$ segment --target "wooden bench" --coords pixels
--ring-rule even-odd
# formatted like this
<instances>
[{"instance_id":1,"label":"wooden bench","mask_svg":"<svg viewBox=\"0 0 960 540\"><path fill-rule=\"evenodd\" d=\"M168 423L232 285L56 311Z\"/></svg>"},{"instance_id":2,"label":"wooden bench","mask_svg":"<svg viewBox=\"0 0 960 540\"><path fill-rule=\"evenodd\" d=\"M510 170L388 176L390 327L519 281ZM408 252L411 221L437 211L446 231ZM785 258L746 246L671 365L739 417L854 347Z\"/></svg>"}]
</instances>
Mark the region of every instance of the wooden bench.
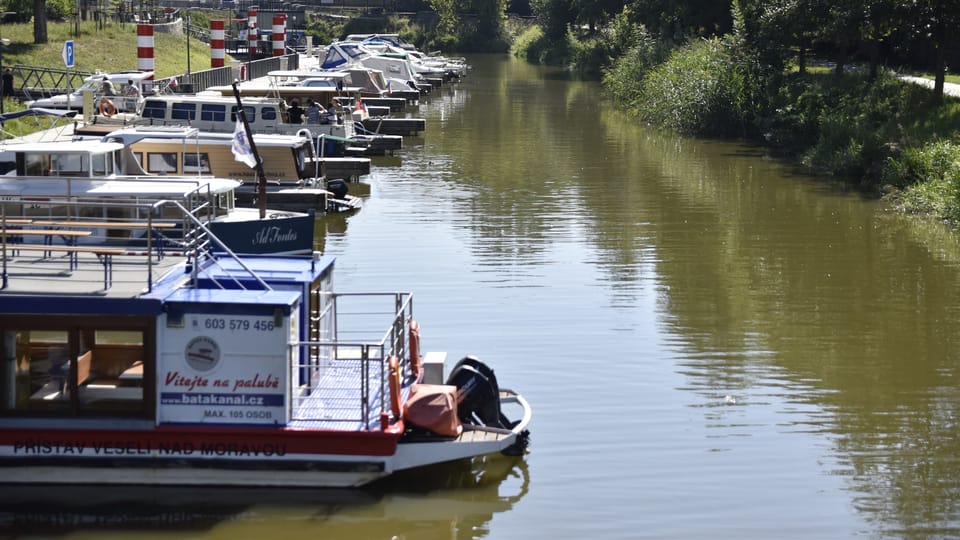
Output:
<instances>
[{"instance_id":1,"label":"wooden bench","mask_svg":"<svg viewBox=\"0 0 960 540\"><path fill-rule=\"evenodd\" d=\"M70 271L76 270L79 266L78 255L82 253L96 254L104 266L104 288L108 289L112 284L112 255L123 255L126 251L120 248L96 246L72 246L29 244L17 244L9 249L21 251L36 251L65 253L69 254ZM7 288L8 278L5 259L4 262L2 280L2 288ZM2 245L4 251L9 248L7 244Z\"/></svg>"},{"instance_id":2,"label":"wooden bench","mask_svg":"<svg viewBox=\"0 0 960 540\"><path fill-rule=\"evenodd\" d=\"M163 237L158 231L162 229L172 229L178 227L179 223L168 221L147 221L143 220L133 221L110 221L88 220L37 220L32 223L37 226L55 227L59 230L80 228L85 229L119 229L123 230L138 229L148 229L153 239L158 259L162 259L164 255Z\"/></svg>"},{"instance_id":3,"label":"wooden bench","mask_svg":"<svg viewBox=\"0 0 960 540\"><path fill-rule=\"evenodd\" d=\"M89 379L93 355L92 351L88 351L77 358L77 385L78 387L84 383Z\"/></svg>"},{"instance_id":4,"label":"wooden bench","mask_svg":"<svg viewBox=\"0 0 960 540\"><path fill-rule=\"evenodd\" d=\"M64 230L42 229L7 228L2 232L8 236L52 236L75 237L87 237L91 235L93 231L85 230Z\"/></svg>"},{"instance_id":5,"label":"wooden bench","mask_svg":"<svg viewBox=\"0 0 960 540\"><path fill-rule=\"evenodd\" d=\"M128 229L145 229L149 228L166 229L177 227L179 224L167 221L156 221L152 222L142 221L99 221L73 220L59 221L39 220L33 222L32 225L55 227L86 228L94 229L99 228Z\"/></svg>"}]
</instances>

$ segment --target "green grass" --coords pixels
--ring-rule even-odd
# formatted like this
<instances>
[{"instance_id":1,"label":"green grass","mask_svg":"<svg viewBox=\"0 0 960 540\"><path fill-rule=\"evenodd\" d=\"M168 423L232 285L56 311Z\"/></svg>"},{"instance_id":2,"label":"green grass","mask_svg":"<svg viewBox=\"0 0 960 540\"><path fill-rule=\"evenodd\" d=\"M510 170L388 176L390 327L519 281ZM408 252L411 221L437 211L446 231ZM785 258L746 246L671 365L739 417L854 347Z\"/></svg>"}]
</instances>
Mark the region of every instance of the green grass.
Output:
<instances>
[{"instance_id":1,"label":"green grass","mask_svg":"<svg viewBox=\"0 0 960 540\"><path fill-rule=\"evenodd\" d=\"M38 45L33 43L33 23L3 24L0 28L0 36L12 41L2 52L4 67L18 64L51 68L64 68L61 52L64 42L69 39L75 41L75 70L92 72L97 71L116 71L137 69L136 24L107 23L103 29L98 29L96 23L90 21L81 23L79 37L72 34L73 24L53 21L48 24L48 43ZM187 67L186 36L155 33L155 77L161 78L184 73ZM190 71L199 71L210 68L210 50L207 44L191 38L190 45Z\"/></svg>"},{"instance_id":2,"label":"green grass","mask_svg":"<svg viewBox=\"0 0 960 540\"><path fill-rule=\"evenodd\" d=\"M48 27L48 42L44 44L33 44L33 23L4 24L0 29L0 37L11 40L11 44L2 50L3 67L19 65L60 69L65 69L61 53L65 40L73 40L75 44L75 65L73 70L87 72L103 71L108 72L137 69L137 37L135 24L108 23L100 29L94 21L81 22L79 36L74 35L74 25L64 22L49 22ZM187 66L187 47L185 35L154 33L155 44L154 57L156 79L185 73ZM4 123L0 132L0 139L32 133L48 127L47 123L40 124L34 119L27 118ZM192 72L201 71L210 68L210 49L206 43L190 39L190 68ZM16 100L7 98L3 102L5 113L25 109L24 105Z\"/></svg>"}]
</instances>

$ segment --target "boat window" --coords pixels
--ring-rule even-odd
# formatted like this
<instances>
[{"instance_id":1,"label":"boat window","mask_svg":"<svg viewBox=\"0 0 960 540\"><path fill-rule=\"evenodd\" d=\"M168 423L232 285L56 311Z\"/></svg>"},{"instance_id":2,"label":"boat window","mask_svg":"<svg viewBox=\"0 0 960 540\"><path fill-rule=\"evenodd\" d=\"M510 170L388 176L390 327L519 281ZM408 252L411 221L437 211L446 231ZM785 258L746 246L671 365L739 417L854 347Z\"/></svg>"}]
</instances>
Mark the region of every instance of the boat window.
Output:
<instances>
[{"instance_id":1,"label":"boat window","mask_svg":"<svg viewBox=\"0 0 960 540\"><path fill-rule=\"evenodd\" d=\"M141 152L131 152L132 155L137 164L142 168L144 163L143 160L143 153Z\"/></svg>"},{"instance_id":2,"label":"boat window","mask_svg":"<svg viewBox=\"0 0 960 540\"><path fill-rule=\"evenodd\" d=\"M51 162L50 175L71 176L88 176L88 172L85 156L80 154L55 154L51 156Z\"/></svg>"},{"instance_id":3,"label":"boat window","mask_svg":"<svg viewBox=\"0 0 960 540\"><path fill-rule=\"evenodd\" d=\"M183 169L184 173L211 173L211 168L208 153L183 153Z\"/></svg>"},{"instance_id":4,"label":"boat window","mask_svg":"<svg viewBox=\"0 0 960 540\"><path fill-rule=\"evenodd\" d=\"M228 193L223 193L217 194L215 201L216 201L216 207L221 210L229 211L233 209L235 200L235 195L232 191Z\"/></svg>"},{"instance_id":5,"label":"boat window","mask_svg":"<svg viewBox=\"0 0 960 540\"><path fill-rule=\"evenodd\" d=\"M0 320L2 343L0 358L0 415L87 416L146 416L151 409L143 391L156 380L144 366L152 366L154 362L146 350L149 322L143 320L141 329L113 328L109 322L100 325L96 318L85 321L81 327L68 330L52 328L42 322L32 324L29 316L25 322L21 316L20 320ZM125 320L124 325L130 327L130 322ZM71 319L71 327L77 322Z\"/></svg>"},{"instance_id":6,"label":"boat window","mask_svg":"<svg viewBox=\"0 0 960 540\"><path fill-rule=\"evenodd\" d=\"M201 120L208 121L225 121L226 113L226 105L209 104L201 104Z\"/></svg>"},{"instance_id":7,"label":"boat window","mask_svg":"<svg viewBox=\"0 0 960 540\"><path fill-rule=\"evenodd\" d=\"M50 156L45 154L41 155L37 154L26 154L24 157L24 174L30 176L37 176L48 175L51 169L50 162Z\"/></svg>"},{"instance_id":8,"label":"boat window","mask_svg":"<svg viewBox=\"0 0 960 540\"><path fill-rule=\"evenodd\" d=\"M146 100L141 115L143 118L166 119L166 113L167 105L165 101L157 100Z\"/></svg>"},{"instance_id":9,"label":"boat window","mask_svg":"<svg viewBox=\"0 0 960 540\"><path fill-rule=\"evenodd\" d=\"M261 109L261 118L264 120L277 120L277 108L270 106L266 106Z\"/></svg>"},{"instance_id":10,"label":"boat window","mask_svg":"<svg viewBox=\"0 0 960 540\"><path fill-rule=\"evenodd\" d=\"M41 331L19 330L9 330L4 332L3 341L2 377L4 381L0 403L2 411L27 410L54 412L66 412L69 408L69 380L71 372L68 333L64 330L47 330Z\"/></svg>"},{"instance_id":11,"label":"boat window","mask_svg":"<svg viewBox=\"0 0 960 540\"><path fill-rule=\"evenodd\" d=\"M296 169L301 178L305 177L306 158L308 154L308 147L309 143L305 143L297 147L293 150Z\"/></svg>"},{"instance_id":12,"label":"boat window","mask_svg":"<svg viewBox=\"0 0 960 540\"><path fill-rule=\"evenodd\" d=\"M256 121L255 111L255 107L251 106L244 106L244 111L246 118L248 122L252 123ZM231 122L236 122L237 118L237 107L233 106L231 109Z\"/></svg>"},{"instance_id":13,"label":"boat window","mask_svg":"<svg viewBox=\"0 0 960 540\"><path fill-rule=\"evenodd\" d=\"M103 177L112 174L113 170L113 153L109 153L107 154L95 154L91 156L93 176L98 176Z\"/></svg>"},{"instance_id":14,"label":"boat window","mask_svg":"<svg viewBox=\"0 0 960 540\"><path fill-rule=\"evenodd\" d=\"M177 153L147 153L147 172L158 174L167 174L171 173L175 174L177 171Z\"/></svg>"},{"instance_id":15,"label":"boat window","mask_svg":"<svg viewBox=\"0 0 960 540\"><path fill-rule=\"evenodd\" d=\"M171 119L178 120L194 120L196 117L196 103L173 103L171 111Z\"/></svg>"}]
</instances>

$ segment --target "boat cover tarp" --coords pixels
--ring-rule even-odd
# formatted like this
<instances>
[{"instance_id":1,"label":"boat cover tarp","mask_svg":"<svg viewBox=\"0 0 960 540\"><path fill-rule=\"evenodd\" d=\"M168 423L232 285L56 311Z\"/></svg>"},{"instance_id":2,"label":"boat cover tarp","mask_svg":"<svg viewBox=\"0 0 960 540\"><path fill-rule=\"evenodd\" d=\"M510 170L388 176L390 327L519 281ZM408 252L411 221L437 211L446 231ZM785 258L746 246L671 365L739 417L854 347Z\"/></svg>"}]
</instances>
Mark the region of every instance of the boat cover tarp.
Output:
<instances>
[{"instance_id":1,"label":"boat cover tarp","mask_svg":"<svg viewBox=\"0 0 960 540\"><path fill-rule=\"evenodd\" d=\"M404 407L404 418L407 423L430 431L439 435L455 437L462 433L462 426L458 417L457 406L457 387L450 385L413 384Z\"/></svg>"},{"instance_id":2,"label":"boat cover tarp","mask_svg":"<svg viewBox=\"0 0 960 540\"><path fill-rule=\"evenodd\" d=\"M34 108L32 109L28 109L0 114L0 122L4 122L27 116L43 116L66 117L74 117L78 112L73 110L58 109Z\"/></svg>"}]
</instances>

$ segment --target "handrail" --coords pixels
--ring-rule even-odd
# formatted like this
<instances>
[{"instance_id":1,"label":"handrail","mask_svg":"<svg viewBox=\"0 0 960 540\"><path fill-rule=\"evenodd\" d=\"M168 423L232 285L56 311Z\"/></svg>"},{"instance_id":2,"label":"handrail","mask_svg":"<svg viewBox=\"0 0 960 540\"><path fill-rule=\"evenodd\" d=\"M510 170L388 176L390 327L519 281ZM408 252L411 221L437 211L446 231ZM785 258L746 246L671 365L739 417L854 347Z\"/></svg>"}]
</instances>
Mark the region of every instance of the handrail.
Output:
<instances>
[{"instance_id":1,"label":"handrail","mask_svg":"<svg viewBox=\"0 0 960 540\"><path fill-rule=\"evenodd\" d=\"M95 202L88 201L80 202L61 198L45 201L32 200L28 202L34 211L42 211L47 207L49 215L20 216L24 201L14 200L0 201L0 249L2 276L1 288L8 286L7 273L8 225L15 223L20 226L47 222L46 218L57 217L59 222L64 223L74 220L90 219L78 216L76 210L102 209L105 214L113 210L122 210L133 215L135 219L145 219L144 238L147 250L147 276L146 291L152 291L154 267L153 254L156 241L168 241L162 232L163 228L154 225L154 216L163 215L164 207L174 207L180 215L174 219L183 219L182 238L184 252L196 262L192 266L192 282L197 283L200 259L206 259L218 265L218 258L211 255L214 249L232 259L264 290L273 290L270 286L208 228L203 210L213 206L209 199L202 186L194 192L201 197L198 204L187 207L178 201L164 200L148 203L133 201ZM65 210L65 216L61 217L52 214L54 208ZM244 286L236 277L231 278L242 287ZM10 212L14 207L18 211Z\"/></svg>"},{"instance_id":2,"label":"handrail","mask_svg":"<svg viewBox=\"0 0 960 540\"><path fill-rule=\"evenodd\" d=\"M371 411L389 411L388 374L388 359L395 355L400 362L401 373L412 374L406 330L412 318L412 292L335 293L326 291L313 291L321 297L311 303L310 324L318 329L316 334L323 339L308 341L293 341L288 344L291 357L298 353L299 363L292 363L290 376L292 400L288 403L290 419L294 420L359 422L369 430L378 419L371 416ZM361 373L368 375L372 362L379 363L380 374L379 393L369 387L372 377L361 376L356 387L349 389L349 399L341 401L354 403L338 420L309 414L311 407L299 407L300 403L309 401L312 395L321 395L325 390L341 392L337 395L343 397L343 381L328 380L330 386L324 386L324 375L333 374L337 367L348 369L358 363ZM349 336L340 336L340 327L352 328ZM350 324L341 325L344 318L350 318ZM371 404L370 400L379 396L379 403ZM385 322L387 329L382 331Z\"/></svg>"}]
</instances>

